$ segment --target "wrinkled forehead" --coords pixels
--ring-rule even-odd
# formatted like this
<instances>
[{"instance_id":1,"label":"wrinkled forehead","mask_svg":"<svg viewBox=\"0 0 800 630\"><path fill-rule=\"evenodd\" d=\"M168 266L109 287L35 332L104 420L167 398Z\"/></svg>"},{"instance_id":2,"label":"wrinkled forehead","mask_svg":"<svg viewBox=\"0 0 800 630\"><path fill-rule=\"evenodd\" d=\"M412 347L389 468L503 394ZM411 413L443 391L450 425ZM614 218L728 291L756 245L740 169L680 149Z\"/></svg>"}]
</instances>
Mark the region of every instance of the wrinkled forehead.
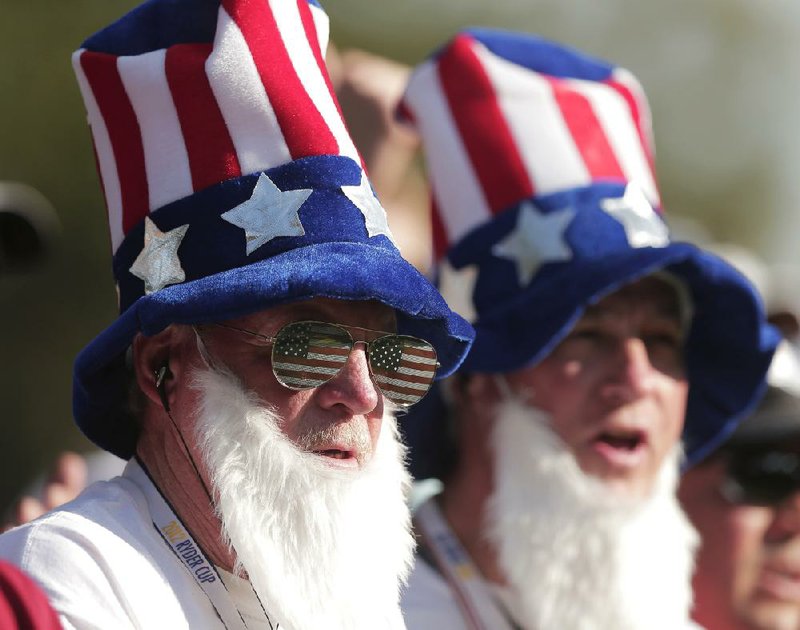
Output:
<instances>
[{"instance_id":1,"label":"wrinkled forehead","mask_svg":"<svg viewBox=\"0 0 800 630\"><path fill-rule=\"evenodd\" d=\"M684 331L688 331L693 314L693 306L690 292L682 280L670 272L660 271L622 286L585 309L584 317L593 318L618 316L638 310L658 319L674 320Z\"/></svg>"},{"instance_id":2,"label":"wrinkled forehead","mask_svg":"<svg viewBox=\"0 0 800 630\"><path fill-rule=\"evenodd\" d=\"M243 317L223 322L224 323L260 332L273 332L287 323L303 320L314 320L360 327L391 332L396 330L396 315L394 309L378 301L359 301L319 297L314 299L293 302L271 307Z\"/></svg>"}]
</instances>

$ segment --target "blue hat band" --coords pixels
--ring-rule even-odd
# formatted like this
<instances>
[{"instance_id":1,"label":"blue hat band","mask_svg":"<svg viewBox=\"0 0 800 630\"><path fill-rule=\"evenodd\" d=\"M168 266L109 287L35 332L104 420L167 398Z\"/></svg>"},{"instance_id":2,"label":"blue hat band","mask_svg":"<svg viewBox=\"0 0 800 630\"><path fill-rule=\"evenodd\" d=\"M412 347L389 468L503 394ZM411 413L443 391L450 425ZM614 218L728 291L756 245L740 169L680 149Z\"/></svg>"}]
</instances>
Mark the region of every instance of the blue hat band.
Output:
<instances>
[{"instance_id":1,"label":"blue hat band","mask_svg":"<svg viewBox=\"0 0 800 630\"><path fill-rule=\"evenodd\" d=\"M394 249L387 237L381 235L370 237L365 226L365 217L343 192L342 187L357 187L361 181L362 169L349 158L338 156L312 156L266 171L271 182L283 192L294 192L298 201L307 196L297 210L296 224L289 231L294 234L274 236L248 253L248 238L245 229L225 219L224 215L252 198L262 173L257 173L226 181L163 207L151 215L150 219L164 235L188 225L175 253L187 282L254 263L292 249L324 242L358 242L381 248ZM129 232L114 256L113 269L119 288L121 313L147 292L145 282L131 271L142 251L145 239L146 223L142 222Z\"/></svg>"}]
</instances>

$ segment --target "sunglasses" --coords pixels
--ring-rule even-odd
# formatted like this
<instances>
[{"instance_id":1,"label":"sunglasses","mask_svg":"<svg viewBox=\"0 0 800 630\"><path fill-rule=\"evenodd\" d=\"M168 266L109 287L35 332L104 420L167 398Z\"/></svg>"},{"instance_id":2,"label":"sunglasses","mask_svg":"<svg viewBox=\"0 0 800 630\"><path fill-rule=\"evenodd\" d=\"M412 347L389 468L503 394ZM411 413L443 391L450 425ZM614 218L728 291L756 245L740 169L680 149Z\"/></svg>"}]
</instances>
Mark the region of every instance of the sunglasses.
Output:
<instances>
[{"instance_id":1,"label":"sunglasses","mask_svg":"<svg viewBox=\"0 0 800 630\"><path fill-rule=\"evenodd\" d=\"M800 453L780 450L763 451L732 454L728 461L727 476L720 489L724 498L734 504L762 506L775 506L781 503L800 490Z\"/></svg>"},{"instance_id":2,"label":"sunglasses","mask_svg":"<svg viewBox=\"0 0 800 630\"><path fill-rule=\"evenodd\" d=\"M272 337L248 330L218 323L214 326L245 334L271 344L272 370L278 382L293 390L311 389L326 383L339 373L346 363L353 348L357 343L364 343L371 376L386 398L400 407L409 407L423 398L429 389L439 366L435 349L429 342L415 337L395 334L358 327L315 321L297 321L284 326ZM370 341L354 340L351 330L379 334Z\"/></svg>"}]
</instances>

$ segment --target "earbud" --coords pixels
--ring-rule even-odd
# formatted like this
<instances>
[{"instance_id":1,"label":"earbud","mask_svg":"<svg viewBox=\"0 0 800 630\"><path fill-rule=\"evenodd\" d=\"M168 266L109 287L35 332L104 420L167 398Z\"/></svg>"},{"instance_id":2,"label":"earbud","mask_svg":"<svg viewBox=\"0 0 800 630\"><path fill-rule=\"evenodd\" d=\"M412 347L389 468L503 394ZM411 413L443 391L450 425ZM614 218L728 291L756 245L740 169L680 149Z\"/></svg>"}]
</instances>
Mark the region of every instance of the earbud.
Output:
<instances>
[{"instance_id":1,"label":"earbud","mask_svg":"<svg viewBox=\"0 0 800 630\"><path fill-rule=\"evenodd\" d=\"M159 369L155 371L155 384L164 410L170 412L168 399L164 384L166 380L172 378L172 374L166 361Z\"/></svg>"}]
</instances>

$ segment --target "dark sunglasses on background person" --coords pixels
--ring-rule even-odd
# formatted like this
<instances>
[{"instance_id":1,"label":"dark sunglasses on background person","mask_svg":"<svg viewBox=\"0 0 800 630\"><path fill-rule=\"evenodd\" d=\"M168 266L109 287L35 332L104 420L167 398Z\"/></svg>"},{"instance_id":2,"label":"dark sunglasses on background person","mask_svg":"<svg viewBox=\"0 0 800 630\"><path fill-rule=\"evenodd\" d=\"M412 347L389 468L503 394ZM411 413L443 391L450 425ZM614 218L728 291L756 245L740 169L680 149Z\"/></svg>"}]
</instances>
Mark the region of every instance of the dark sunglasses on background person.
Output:
<instances>
[{"instance_id":1,"label":"dark sunglasses on background person","mask_svg":"<svg viewBox=\"0 0 800 630\"><path fill-rule=\"evenodd\" d=\"M796 492L800 492L800 452L775 449L729 453L726 478L720 489L724 498L734 504L761 506L775 506L783 502Z\"/></svg>"},{"instance_id":2,"label":"dark sunglasses on background person","mask_svg":"<svg viewBox=\"0 0 800 630\"><path fill-rule=\"evenodd\" d=\"M297 321L285 325L272 337L257 332L218 323L211 325L251 336L266 344L272 344L272 370L278 382L290 389L302 390L315 388L332 379L345 365L352 349L358 343L364 343L371 376L386 398L400 407L408 407L422 399L429 389L439 365L435 350L429 342L415 337L351 326L315 321ZM375 334L371 340L354 340L351 331Z\"/></svg>"}]
</instances>

